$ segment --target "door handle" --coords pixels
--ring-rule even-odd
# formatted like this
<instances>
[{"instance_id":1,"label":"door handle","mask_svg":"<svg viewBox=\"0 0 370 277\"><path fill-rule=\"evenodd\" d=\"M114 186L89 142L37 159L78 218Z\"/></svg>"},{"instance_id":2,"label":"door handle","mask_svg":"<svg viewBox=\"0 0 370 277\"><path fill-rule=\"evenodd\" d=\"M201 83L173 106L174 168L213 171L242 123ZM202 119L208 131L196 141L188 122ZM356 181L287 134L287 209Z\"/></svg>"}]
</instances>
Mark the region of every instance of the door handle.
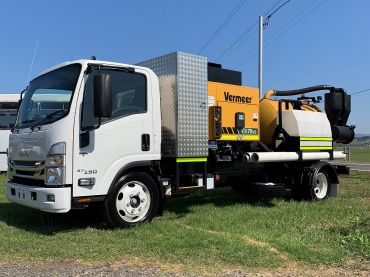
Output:
<instances>
[{"instance_id":1,"label":"door handle","mask_svg":"<svg viewBox=\"0 0 370 277\"><path fill-rule=\"evenodd\" d=\"M143 151L150 151L150 135L148 134L142 134L141 145L142 152Z\"/></svg>"}]
</instances>

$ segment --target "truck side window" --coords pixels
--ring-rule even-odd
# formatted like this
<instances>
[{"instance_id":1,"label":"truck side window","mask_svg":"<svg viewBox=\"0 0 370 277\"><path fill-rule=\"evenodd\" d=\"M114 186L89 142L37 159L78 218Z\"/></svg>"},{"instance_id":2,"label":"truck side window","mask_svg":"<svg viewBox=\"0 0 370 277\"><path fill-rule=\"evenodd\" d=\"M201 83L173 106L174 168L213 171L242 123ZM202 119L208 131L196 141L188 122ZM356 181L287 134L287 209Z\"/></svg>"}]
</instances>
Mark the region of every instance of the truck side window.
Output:
<instances>
[{"instance_id":1,"label":"truck side window","mask_svg":"<svg viewBox=\"0 0 370 277\"><path fill-rule=\"evenodd\" d=\"M104 74L110 74L112 78L113 100L112 115L110 118L101 118L101 124L123 117L133 115L131 114L145 113L147 109L146 76L141 74L125 72L116 70L104 70ZM82 108L82 113L81 130L85 130L94 125L98 124L99 119L94 117L93 104L93 76L102 73L102 71L94 70L89 76L86 82L84 97Z\"/></svg>"},{"instance_id":2,"label":"truck side window","mask_svg":"<svg viewBox=\"0 0 370 277\"><path fill-rule=\"evenodd\" d=\"M0 103L0 129L3 130L7 130L11 129L14 125L16 120L17 112L17 107L18 103L16 102L3 102L5 103Z\"/></svg>"}]
</instances>

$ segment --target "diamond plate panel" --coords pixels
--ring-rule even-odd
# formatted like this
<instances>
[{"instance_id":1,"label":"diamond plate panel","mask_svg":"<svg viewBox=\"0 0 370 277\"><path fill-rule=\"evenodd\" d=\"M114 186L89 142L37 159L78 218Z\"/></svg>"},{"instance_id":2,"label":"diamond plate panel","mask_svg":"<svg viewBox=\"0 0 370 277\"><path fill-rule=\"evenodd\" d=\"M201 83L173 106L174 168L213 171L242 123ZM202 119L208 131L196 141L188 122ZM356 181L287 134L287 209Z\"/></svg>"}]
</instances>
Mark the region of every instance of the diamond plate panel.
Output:
<instances>
[{"instance_id":1,"label":"diamond plate panel","mask_svg":"<svg viewBox=\"0 0 370 277\"><path fill-rule=\"evenodd\" d=\"M151 68L157 75L159 79L161 98L162 120L162 155L165 157L203 157L208 156L208 118L207 99L208 91L207 68L207 58L180 52L175 52L163 56L139 63L138 65Z\"/></svg>"}]
</instances>

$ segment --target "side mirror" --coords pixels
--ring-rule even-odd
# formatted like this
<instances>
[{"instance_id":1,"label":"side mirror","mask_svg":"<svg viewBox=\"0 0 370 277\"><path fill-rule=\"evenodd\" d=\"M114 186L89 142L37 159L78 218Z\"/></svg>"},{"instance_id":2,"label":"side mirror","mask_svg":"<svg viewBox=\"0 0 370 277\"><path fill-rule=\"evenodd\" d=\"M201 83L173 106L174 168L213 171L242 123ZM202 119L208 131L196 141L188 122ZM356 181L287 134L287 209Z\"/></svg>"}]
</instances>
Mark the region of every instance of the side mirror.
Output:
<instances>
[{"instance_id":1,"label":"side mirror","mask_svg":"<svg viewBox=\"0 0 370 277\"><path fill-rule=\"evenodd\" d=\"M94 98L94 116L99 118L104 117L109 118L112 114L112 104L113 100L112 91L112 86L111 75L107 74L100 74L94 76L93 90Z\"/></svg>"}]
</instances>

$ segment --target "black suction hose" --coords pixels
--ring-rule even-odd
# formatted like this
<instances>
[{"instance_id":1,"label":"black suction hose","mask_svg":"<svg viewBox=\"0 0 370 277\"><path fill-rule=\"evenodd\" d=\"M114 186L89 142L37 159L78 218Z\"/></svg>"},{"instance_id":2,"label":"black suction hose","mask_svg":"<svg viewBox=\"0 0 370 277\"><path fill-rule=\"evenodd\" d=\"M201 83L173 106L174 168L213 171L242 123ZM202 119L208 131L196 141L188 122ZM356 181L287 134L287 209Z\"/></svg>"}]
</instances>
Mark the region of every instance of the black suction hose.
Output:
<instances>
[{"instance_id":1,"label":"black suction hose","mask_svg":"<svg viewBox=\"0 0 370 277\"><path fill-rule=\"evenodd\" d=\"M277 96L289 96L298 95L311 92L323 90L328 90L331 92L340 92L345 93L346 91L342 88L336 88L332 86L328 85L316 85L318 86L314 86L300 89L294 90L280 91L282 90L274 90L274 95Z\"/></svg>"}]
</instances>

